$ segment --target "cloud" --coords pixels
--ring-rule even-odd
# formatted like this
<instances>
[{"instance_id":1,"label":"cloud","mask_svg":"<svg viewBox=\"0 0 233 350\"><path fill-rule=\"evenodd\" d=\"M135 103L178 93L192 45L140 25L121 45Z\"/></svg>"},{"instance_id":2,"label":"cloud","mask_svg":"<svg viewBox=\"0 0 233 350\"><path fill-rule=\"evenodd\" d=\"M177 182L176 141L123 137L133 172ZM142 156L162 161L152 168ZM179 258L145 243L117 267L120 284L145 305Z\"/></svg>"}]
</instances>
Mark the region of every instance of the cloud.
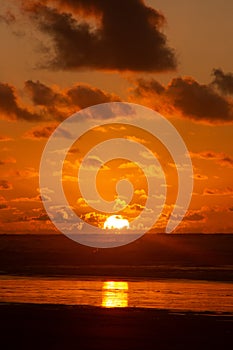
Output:
<instances>
[{"instance_id":1,"label":"cloud","mask_svg":"<svg viewBox=\"0 0 233 350\"><path fill-rule=\"evenodd\" d=\"M196 180L207 180L208 178L208 176L201 174L194 174L193 178Z\"/></svg>"},{"instance_id":2,"label":"cloud","mask_svg":"<svg viewBox=\"0 0 233 350\"><path fill-rule=\"evenodd\" d=\"M185 221L204 221L206 220L206 216L205 216L197 211L196 212L192 211L193 212L189 212L183 219Z\"/></svg>"},{"instance_id":3,"label":"cloud","mask_svg":"<svg viewBox=\"0 0 233 350\"><path fill-rule=\"evenodd\" d=\"M213 69L214 80L213 80L212 84L214 84L222 93L227 94L233 94L233 74L231 73L225 73L220 69Z\"/></svg>"},{"instance_id":4,"label":"cloud","mask_svg":"<svg viewBox=\"0 0 233 350\"><path fill-rule=\"evenodd\" d=\"M95 88L91 87L87 85L81 84L75 86L68 90L67 91L67 95L70 99L71 103L75 106L78 106L80 109L88 107L94 105L102 103L111 102L116 102L120 101L119 97L115 96L117 95L107 93L97 88Z\"/></svg>"},{"instance_id":5,"label":"cloud","mask_svg":"<svg viewBox=\"0 0 233 350\"><path fill-rule=\"evenodd\" d=\"M0 17L0 22L2 22L8 25L12 25L11 24L16 22L16 18L14 14L9 10L8 10L4 13L6 14L1 14Z\"/></svg>"},{"instance_id":6,"label":"cloud","mask_svg":"<svg viewBox=\"0 0 233 350\"><path fill-rule=\"evenodd\" d=\"M17 170L11 175L16 177L18 178L21 178L26 179L36 177L38 176L38 172L35 168L29 167L27 167L21 170Z\"/></svg>"},{"instance_id":7,"label":"cloud","mask_svg":"<svg viewBox=\"0 0 233 350\"><path fill-rule=\"evenodd\" d=\"M7 204L4 204L0 203L0 210L4 209L8 209L9 208Z\"/></svg>"},{"instance_id":8,"label":"cloud","mask_svg":"<svg viewBox=\"0 0 233 350\"><path fill-rule=\"evenodd\" d=\"M123 162L125 163L121 163L118 167L118 169L133 169L138 168L138 165L136 163L132 162Z\"/></svg>"},{"instance_id":9,"label":"cloud","mask_svg":"<svg viewBox=\"0 0 233 350\"><path fill-rule=\"evenodd\" d=\"M23 11L30 15L31 19L36 23L40 30L51 37L53 42L54 57L46 64L54 69L73 70L87 68L91 69L110 70L151 71L158 72L176 69L176 60L173 49L168 46L166 37L162 30L165 20L164 16L156 10L150 7L146 6L143 0L131 0L123 1L113 0L109 1L97 0L59 0L55 1L49 0L30 2L23 0Z\"/></svg>"},{"instance_id":10,"label":"cloud","mask_svg":"<svg viewBox=\"0 0 233 350\"><path fill-rule=\"evenodd\" d=\"M0 135L0 142L4 142L11 141L14 140L10 137L2 135Z\"/></svg>"},{"instance_id":11,"label":"cloud","mask_svg":"<svg viewBox=\"0 0 233 350\"><path fill-rule=\"evenodd\" d=\"M38 139L49 138L52 133L55 130L56 126L54 125L47 125L49 126L36 127L30 130L25 133L24 138L33 139Z\"/></svg>"},{"instance_id":12,"label":"cloud","mask_svg":"<svg viewBox=\"0 0 233 350\"><path fill-rule=\"evenodd\" d=\"M66 96L59 92L56 92L56 90L49 87L39 81L34 82L31 80L29 80L25 82L25 88L31 99L34 105L49 106L60 105L66 105L68 101L67 100Z\"/></svg>"},{"instance_id":13,"label":"cloud","mask_svg":"<svg viewBox=\"0 0 233 350\"><path fill-rule=\"evenodd\" d=\"M89 207L87 203L83 197L81 197L79 198L78 199L76 203L81 207L84 208L88 208Z\"/></svg>"},{"instance_id":14,"label":"cloud","mask_svg":"<svg viewBox=\"0 0 233 350\"><path fill-rule=\"evenodd\" d=\"M233 158L230 156L224 153L220 153L211 151L206 151L198 153L190 152L191 157L194 158L214 161L218 164L222 166L227 166L225 167L233 168Z\"/></svg>"},{"instance_id":15,"label":"cloud","mask_svg":"<svg viewBox=\"0 0 233 350\"><path fill-rule=\"evenodd\" d=\"M0 190L11 190L13 187L11 183L9 181L5 180L0 180Z\"/></svg>"},{"instance_id":16,"label":"cloud","mask_svg":"<svg viewBox=\"0 0 233 350\"><path fill-rule=\"evenodd\" d=\"M8 84L0 83L0 113L3 118L10 120L25 120L31 122L36 122L59 121L63 120L79 110L96 104L120 101L120 99L117 95L109 93L95 87L84 84L78 83L70 88L64 89L62 90L55 86L51 87L44 84L39 81L28 80L25 83L24 91L31 101L32 105L28 108L21 106L16 89ZM41 138L48 137L55 127L54 125L33 130L24 136L30 138ZM11 139L0 135L0 141L6 141Z\"/></svg>"},{"instance_id":17,"label":"cloud","mask_svg":"<svg viewBox=\"0 0 233 350\"><path fill-rule=\"evenodd\" d=\"M15 198L10 201L14 202L41 202L41 197L42 196L38 195L34 197L23 197Z\"/></svg>"},{"instance_id":18,"label":"cloud","mask_svg":"<svg viewBox=\"0 0 233 350\"><path fill-rule=\"evenodd\" d=\"M226 97L220 94L214 89L213 84L201 84L191 77L178 77L171 80L171 81L167 86L163 86L154 79L148 80L141 79L137 81L137 85L130 97L131 100L136 101L140 100L156 110L169 116L169 115L180 116L191 119L197 122L205 122L213 124L226 123L233 123L233 100Z\"/></svg>"},{"instance_id":19,"label":"cloud","mask_svg":"<svg viewBox=\"0 0 233 350\"><path fill-rule=\"evenodd\" d=\"M22 120L33 121L40 119L40 116L36 113L32 112L26 108L20 106L15 89L14 87L7 84L3 83L0 82L0 113L7 119L14 120L18 119Z\"/></svg>"},{"instance_id":20,"label":"cloud","mask_svg":"<svg viewBox=\"0 0 233 350\"><path fill-rule=\"evenodd\" d=\"M105 220L106 220L108 216L100 213L92 212L88 212L90 213L82 214L80 218L86 222L92 225L100 227L103 227L103 224Z\"/></svg>"},{"instance_id":21,"label":"cloud","mask_svg":"<svg viewBox=\"0 0 233 350\"><path fill-rule=\"evenodd\" d=\"M86 84L77 84L70 88L62 90L56 87L50 87L44 84L39 81L35 82L29 80L25 82L25 89L27 93L30 97L34 105L44 109L44 114L50 115L50 119L54 119L58 120L63 119L78 110L97 104L116 101L120 101L120 98L114 94L111 94L104 91L95 87L92 87Z\"/></svg>"},{"instance_id":22,"label":"cloud","mask_svg":"<svg viewBox=\"0 0 233 350\"><path fill-rule=\"evenodd\" d=\"M9 158L2 160L0 158L0 166L3 165L8 164L12 164L16 163L16 160L13 158Z\"/></svg>"},{"instance_id":23,"label":"cloud","mask_svg":"<svg viewBox=\"0 0 233 350\"><path fill-rule=\"evenodd\" d=\"M227 195L232 195L233 193L233 189L229 187L224 189L210 188L205 188L203 192L204 195L216 195L220 196Z\"/></svg>"},{"instance_id":24,"label":"cloud","mask_svg":"<svg viewBox=\"0 0 233 350\"><path fill-rule=\"evenodd\" d=\"M109 167L105 165L103 161L97 156L88 156L82 164L83 168L83 169L87 170L91 170L96 171L98 169L105 170L109 170Z\"/></svg>"},{"instance_id":25,"label":"cloud","mask_svg":"<svg viewBox=\"0 0 233 350\"><path fill-rule=\"evenodd\" d=\"M50 220L49 216L45 213L40 213L39 215L35 217L31 217L30 220L37 221L50 221Z\"/></svg>"}]
</instances>

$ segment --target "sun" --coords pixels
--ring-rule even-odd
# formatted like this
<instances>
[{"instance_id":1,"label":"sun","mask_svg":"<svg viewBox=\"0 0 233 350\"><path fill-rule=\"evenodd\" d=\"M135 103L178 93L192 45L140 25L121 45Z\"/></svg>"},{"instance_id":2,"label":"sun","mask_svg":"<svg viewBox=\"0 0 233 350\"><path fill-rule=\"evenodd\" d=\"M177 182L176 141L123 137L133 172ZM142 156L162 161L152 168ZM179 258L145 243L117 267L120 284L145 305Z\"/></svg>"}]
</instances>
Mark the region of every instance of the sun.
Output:
<instances>
[{"instance_id":1,"label":"sun","mask_svg":"<svg viewBox=\"0 0 233 350\"><path fill-rule=\"evenodd\" d=\"M128 229L129 227L129 222L126 218L125 220L121 215L113 215L109 217L108 217L104 223L104 229L119 229L119 230L124 228Z\"/></svg>"}]
</instances>

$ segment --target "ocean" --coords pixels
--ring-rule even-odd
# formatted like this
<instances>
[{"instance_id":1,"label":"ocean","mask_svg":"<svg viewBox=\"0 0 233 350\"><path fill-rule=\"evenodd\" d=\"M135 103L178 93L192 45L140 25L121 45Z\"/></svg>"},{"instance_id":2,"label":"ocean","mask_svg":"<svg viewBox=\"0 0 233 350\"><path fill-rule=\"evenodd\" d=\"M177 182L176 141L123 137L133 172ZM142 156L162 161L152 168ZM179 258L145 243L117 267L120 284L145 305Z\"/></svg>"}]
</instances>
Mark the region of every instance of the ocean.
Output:
<instances>
[{"instance_id":1,"label":"ocean","mask_svg":"<svg viewBox=\"0 0 233 350\"><path fill-rule=\"evenodd\" d=\"M80 305L97 306L109 308L123 307L140 308L165 309L176 311L212 312L217 313L229 313L233 314L233 282L183 280L179 279L165 280L152 280L128 278L122 279L116 279L104 277L92 278L83 276L80 278L62 276L56 277L24 277L5 275L0 276L0 302L5 303L61 304L66 305Z\"/></svg>"}]
</instances>

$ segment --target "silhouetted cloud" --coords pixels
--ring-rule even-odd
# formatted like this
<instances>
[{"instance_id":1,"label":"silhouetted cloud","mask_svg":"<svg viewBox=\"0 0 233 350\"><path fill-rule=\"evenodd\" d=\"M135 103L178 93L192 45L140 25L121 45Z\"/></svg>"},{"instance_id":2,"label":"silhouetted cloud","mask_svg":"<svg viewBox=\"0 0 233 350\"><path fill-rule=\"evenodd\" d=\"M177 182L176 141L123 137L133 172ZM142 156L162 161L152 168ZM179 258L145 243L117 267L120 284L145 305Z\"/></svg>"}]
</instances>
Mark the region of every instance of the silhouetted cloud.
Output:
<instances>
[{"instance_id":1,"label":"silhouetted cloud","mask_svg":"<svg viewBox=\"0 0 233 350\"><path fill-rule=\"evenodd\" d=\"M25 82L25 88L31 99L34 105L49 106L50 106L59 105L57 106L66 105L68 102L66 96L65 96L51 88L47 86L39 81L34 82L31 80L29 80Z\"/></svg>"},{"instance_id":2,"label":"silhouetted cloud","mask_svg":"<svg viewBox=\"0 0 233 350\"><path fill-rule=\"evenodd\" d=\"M0 180L0 190L11 190L13 187L11 183L9 181L5 180Z\"/></svg>"},{"instance_id":3,"label":"silhouetted cloud","mask_svg":"<svg viewBox=\"0 0 233 350\"><path fill-rule=\"evenodd\" d=\"M49 138L53 131L55 130L56 126L54 125L49 125L47 126L42 126L36 127L28 131L24 136L24 138L33 139L38 139Z\"/></svg>"},{"instance_id":4,"label":"silhouetted cloud","mask_svg":"<svg viewBox=\"0 0 233 350\"><path fill-rule=\"evenodd\" d=\"M215 188L205 188L203 192L204 195L216 195L220 196L225 195L232 195L233 193L233 189L229 187L223 189Z\"/></svg>"},{"instance_id":5,"label":"silhouetted cloud","mask_svg":"<svg viewBox=\"0 0 233 350\"><path fill-rule=\"evenodd\" d=\"M186 221L202 221L206 219L206 217L202 214L198 212L189 212L184 218L183 220Z\"/></svg>"},{"instance_id":6,"label":"silhouetted cloud","mask_svg":"<svg viewBox=\"0 0 233 350\"><path fill-rule=\"evenodd\" d=\"M47 107L49 112L49 108L55 108L58 110L64 108L68 108L73 109L73 111L91 106L96 104L116 101L120 101L119 97L113 94L108 93L102 90L95 87L92 87L86 84L77 84L70 88L64 90L52 88L38 81L36 83L30 80L25 83L25 87L34 105L37 105Z\"/></svg>"},{"instance_id":7,"label":"silhouetted cloud","mask_svg":"<svg viewBox=\"0 0 233 350\"><path fill-rule=\"evenodd\" d=\"M233 158L230 156L224 153L220 153L211 151L204 151L206 152L201 152L197 153L191 152L190 154L192 158L202 159L215 161L218 164L222 166L227 166L225 167L233 168Z\"/></svg>"},{"instance_id":8,"label":"silhouetted cloud","mask_svg":"<svg viewBox=\"0 0 233 350\"><path fill-rule=\"evenodd\" d=\"M145 5L144 0L131 0L123 1L113 0L109 1L103 0L44 0L33 2L29 2L25 0L23 3L24 12L29 13L32 19L38 26L41 31L46 33L52 38L54 45L54 57L48 62L48 66L57 69L71 70L87 68L110 70L153 71L164 71L176 69L176 61L173 49L168 46L166 35L160 30L165 22L165 18L161 13L154 9Z\"/></svg>"},{"instance_id":9,"label":"silhouetted cloud","mask_svg":"<svg viewBox=\"0 0 233 350\"><path fill-rule=\"evenodd\" d=\"M27 108L21 107L18 101L17 95L14 87L7 84L3 83L0 82L0 111L1 115L8 119L14 120L18 119L31 121L35 121L41 118L40 117L37 113L30 112Z\"/></svg>"},{"instance_id":10,"label":"silhouetted cloud","mask_svg":"<svg viewBox=\"0 0 233 350\"><path fill-rule=\"evenodd\" d=\"M7 24L7 25L11 25L12 23L16 22L16 18L14 14L9 10L7 10L4 14L0 14L0 22L3 22Z\"/></svg>"},{"instance_id":11,"label":"silhouetted cloud","mask_svg":"<svg viewBox=\"0 0 233 350\"><path fill-rule=\"evenodd\" d=\"M55 129L57 127L54 125L48 125L44 126L39 126L32 129L25 133L24 138L31 139L45 139L49 138L49 137Z\"/></svg>"},{"instance_id":12,"label":"silhouetted cloud","mask_svg":"<svg viewBox=\"0 0 233 350\"><path fill-rule=\"evenodd\" d=\"M29 97L33 105L27 108L20 105L16 89L8 84L0 83L0 112L1 118L12 120L25 120L30 122L53 121L59 121L63 120L79 110L96 104L116 101L120 101L120 98L114 94L111 94L95 87L92 87L86 84L77 84L70 88L62 90L57 87L50 87L38 81L34 82L30 80L25 82L25 91ZM49 132L53 131L49 125L47 129L39 130L38 132L34 130L34 134L33 137L47 137ZM5 141L10 139L0 135L0 141ZM45 131L46 135L42 135Z\"/></svg>"},{"instance_id":13,"label":"silhouetted cloud","mask_svg":"<svg viewBox=\"0 0 233 350\"><path fill-rule=\"evenodd\" d=\"M174 79L166 86L162 86L160 83L153 79L149 80L144 80L142 79L138 80L137 85L131 96L132 101L142 100L146 104L158 111L170 115L176 116L180 114L184 117L189 118L198 122L221 123L233 122L233 101L221 95L213 88L212 84L201 84L192 78L190 77L179 77Z\"/></svg>"},{"instance_id":14,"label":"silhouetted cloud","mask_svg":"<svg viewBox=\"0 0 233 350\"><path fill-rule=\"evenodd\" d=\"M213 71L214 79L212 83L217 86L219 90L225 94L233 94L233 74L231 73L225 73L220 69L214 69Z\"/></svg>"}]
</instances>

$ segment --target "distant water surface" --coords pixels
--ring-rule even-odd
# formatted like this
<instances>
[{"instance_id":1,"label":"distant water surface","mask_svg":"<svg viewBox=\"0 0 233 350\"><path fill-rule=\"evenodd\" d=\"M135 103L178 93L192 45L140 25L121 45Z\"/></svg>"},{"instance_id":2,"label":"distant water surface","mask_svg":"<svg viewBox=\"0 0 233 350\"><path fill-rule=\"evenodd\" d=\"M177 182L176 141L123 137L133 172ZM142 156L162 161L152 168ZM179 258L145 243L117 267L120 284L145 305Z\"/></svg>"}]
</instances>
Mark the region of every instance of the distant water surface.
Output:
<instances>
[{"instance_id":1,"label":"distant water surface","mask_svg":"<svg viewBox=\"0 0 233 350\"><path fill-rule=\"evenodd\" d=\"M7 276L5 275L0 277L0 302L44 303L53 304L78 305L86 305L108 307L133 307L154 308L187 311L187 310L194 311L226 312L233 313L233 284L231 283L184 280L152 280L152 281L128 279L120 280L111 280L111 278L101 279L97 279L53 278L23 277Z\"/></svg>"}]
</instances>

